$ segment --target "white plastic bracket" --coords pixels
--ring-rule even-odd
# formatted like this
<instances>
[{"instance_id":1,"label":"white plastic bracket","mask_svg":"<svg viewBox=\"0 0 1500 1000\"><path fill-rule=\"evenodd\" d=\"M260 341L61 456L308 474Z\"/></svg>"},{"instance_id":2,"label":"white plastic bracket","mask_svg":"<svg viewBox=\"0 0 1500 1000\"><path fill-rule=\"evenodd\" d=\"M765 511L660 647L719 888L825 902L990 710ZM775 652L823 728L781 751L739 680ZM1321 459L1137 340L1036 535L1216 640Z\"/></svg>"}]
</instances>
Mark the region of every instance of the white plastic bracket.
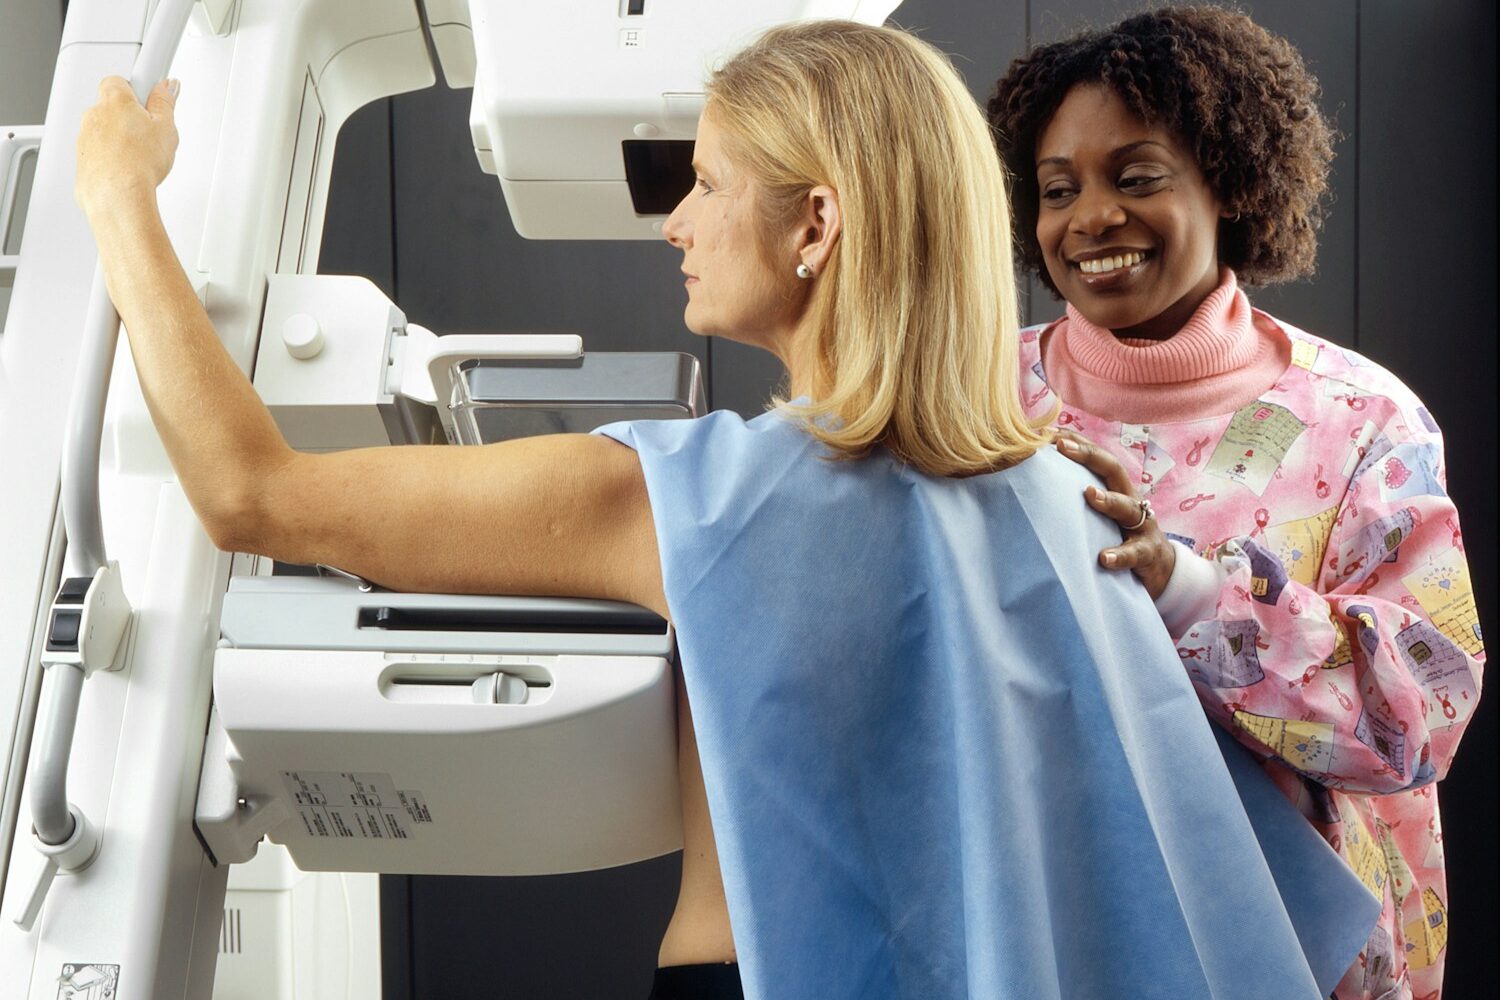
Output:
<instances>
[{"instance_id":1,"label":"white plastic bracket","mask_svg":"<svg viewBox=\"0 0 1500 1000\"><path fill-rule=\"evenodd\" d=\"M229 33L231 15L235 4L235 0L197 0L194 5L191 17L191 22L194 28L202 33L217 36L223 36Z\"/></svg>"},{"instance_id":2,"label":"white plastic bracket","mask_svg":"<svg viewBox=\"0 0 1500 1000\"><path fill-rule=\"evenodd\" d=\"M439 336L418 324L407 323L403 336L393 338L388 389L408 399L434 407L450 441L456 440L451 408L460 376L460 365L473 360L526 360L575 359L583 354L582 338L575 334L508 334Z\"/></svg>"},{"instance_id":3,"label":"white plastic bracket","mask_svg":"<svg viewBox=\"0 0 1500 1000\"><path fill-rule=\"evenodd\" d=\"M525 360L576 359L583 353L581 336L574 334L512 334L436 336L431 330L409 322L405 328L404 343L395 354L393 367L399 367L399 381L393 389L405 398L443 409L451 402L460 364L473 360Z\"/></svg>"},{"instance_id":4,"label":"white plastic bracket","mask_svg":"<svg viewBox=\"0 0 1500 1000\"><path fill-rule=\"evenodd\" d=\"M43 126L0 126L0 272L15 272L19 263L19 254L4 254L4 244L11 241L9 231L16 212L20 178L19 166L23 155L40 146L43 134Z\"/></svg>"},{"instance_id":5,"label":"white plastic bracket","mask_svg":"<svg viewBox=\"0 0 1500 1000\"><path fill-rule=\"evenodd\" d=\"M115 669L116 655L130 623L132 611L123 590L117 561L111 561L97 570L93 578L69 578L64 581L54 601L49 615L48 634L42 658L43 665L70 665L80 667L86 677L99 669Z\"/></svg>"},{"instance_id":6,"label":"white plastic bracket","mask_svg":"<svg viewBox=\"0 0 1500 1000\"><path fill-rule=\"evenodd\" d=\"M260 842L269 831L290 816L286 804L273 796L244 796L234 770L236 755L215 708L211 714L205 745L194 818L199 832L219 865L246 863L255 857Z\"/></svg>"}]
</instances>

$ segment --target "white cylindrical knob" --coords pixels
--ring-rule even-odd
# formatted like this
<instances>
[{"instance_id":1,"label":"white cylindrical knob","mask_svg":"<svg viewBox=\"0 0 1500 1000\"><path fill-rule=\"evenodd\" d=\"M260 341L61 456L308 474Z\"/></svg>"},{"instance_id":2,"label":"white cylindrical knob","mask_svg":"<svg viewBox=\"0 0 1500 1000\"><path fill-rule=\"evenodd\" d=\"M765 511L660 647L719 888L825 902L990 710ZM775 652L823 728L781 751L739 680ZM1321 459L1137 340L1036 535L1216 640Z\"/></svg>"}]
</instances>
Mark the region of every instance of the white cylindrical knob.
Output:
<instances>
[{"instance_id":1,"label":"white cylindrical knob","mask_svg":"<svg viewBox=\"0 0 1500 1000\"><path fill-rule=\"evenodd\" d=\"M316 319L309 314L298 313L285 320L282 327L282 339L289 353L294 357L301 360L309 360L320 354L324 346L324 335Z\"/></svg>"},{"instance_id":2,"label":"white cylindrical knob","mask_svg":"<svg viewBox=\"0 0 1500 1000\"><path fill-rule=\"evenodd\" d=\"M520 677L500 672L479 677L470 684L471 702L478 704L525 704L528 700L529 692L525 682Z\"/></svg>"},{"instance_id":3,"label":"white cylindrical knob","mask_svg":"<svg viewBox=\"0 0 1500 1000\"><path fill-rule=\"evenodd\" d=\"M635 125L632 131L637 138L646 139L654 138L660 134L660 129L656 126L650 123L640 123Z\"/></svg>"}]
</instances>

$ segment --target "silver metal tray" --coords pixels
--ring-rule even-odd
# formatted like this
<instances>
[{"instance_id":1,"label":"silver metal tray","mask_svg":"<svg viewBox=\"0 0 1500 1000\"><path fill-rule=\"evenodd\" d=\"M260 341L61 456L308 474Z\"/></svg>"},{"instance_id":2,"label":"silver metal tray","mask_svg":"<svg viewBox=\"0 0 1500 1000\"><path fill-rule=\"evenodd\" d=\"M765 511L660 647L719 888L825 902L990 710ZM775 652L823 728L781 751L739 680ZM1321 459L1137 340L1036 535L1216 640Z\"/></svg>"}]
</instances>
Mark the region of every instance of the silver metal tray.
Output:
<instances>
[{"instance_id":1,"label":"silver metal tray","mask_svg":"<svg viewBox=\"0 0 1500 1000\"><path fill-rule=\"evenodd\" d=\"M688 418L701 415L705 409L701 368L696 357L687 353L592 352L573 359L536 361L475 361L461 364L451 406L456 444L485 444L543 434L589 432L602 425L623 420Z\"/></svg>"}]
</instances>

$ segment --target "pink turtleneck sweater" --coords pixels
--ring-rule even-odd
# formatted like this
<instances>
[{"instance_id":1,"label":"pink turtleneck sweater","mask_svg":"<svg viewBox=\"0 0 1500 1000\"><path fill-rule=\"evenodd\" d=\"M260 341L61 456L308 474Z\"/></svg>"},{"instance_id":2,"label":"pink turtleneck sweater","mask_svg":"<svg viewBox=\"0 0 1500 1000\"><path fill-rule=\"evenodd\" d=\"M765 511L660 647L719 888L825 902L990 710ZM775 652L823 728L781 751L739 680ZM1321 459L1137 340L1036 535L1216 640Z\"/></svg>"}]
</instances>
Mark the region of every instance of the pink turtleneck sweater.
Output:
<instances>
[{"instance_id":1,"label":"pink turtleneck sweater","mask_svg":"<svg viewBox=\"0 0 1500 1000\"><path fill-rule=\"evenodd\" d=\"M1260 397L1288 369L1292 343L1274 322L1251 307L1232 270L1221 267L1221 281L1178 332L1166 340L1121 338L1089 321L1069 303L1065 316L1042 333L1041 350L1049 386L1074 408L1127 423L1147 425L1183 422L1230 413ZM1192 623L1210 617L1227 574L1225 568L1175 541L1176 558L1169 584L1154 601L1166 625L1174 635Z\"/></svg>"},{"instance_id":2,"label":"pink turtleneck sweater","mask_svg":"<svg viewBox=\"0 0 1500 1000\"><path fill-rule=\"evenodd\" d=\"M1259 397L1285 372L1291 357L1291 343L1274 322L1251 307L1230 269L1222 268L1220 285L1208 296L1178 333L1163 341L1121 338L1087 320L1070 303L1066 315L1042 334L1043 365L1053 390L1075 408L1134 424L1180 422L1229 413Z\"/></svg>"}]
</instances>

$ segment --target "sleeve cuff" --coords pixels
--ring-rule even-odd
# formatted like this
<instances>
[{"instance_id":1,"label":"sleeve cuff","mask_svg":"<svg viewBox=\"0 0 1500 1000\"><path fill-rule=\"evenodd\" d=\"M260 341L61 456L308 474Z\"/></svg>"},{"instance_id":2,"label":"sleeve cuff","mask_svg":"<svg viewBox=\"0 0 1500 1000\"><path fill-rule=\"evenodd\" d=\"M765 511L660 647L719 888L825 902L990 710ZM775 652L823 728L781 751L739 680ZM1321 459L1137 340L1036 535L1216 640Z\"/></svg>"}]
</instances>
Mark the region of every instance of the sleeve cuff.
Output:
<instances>
[{"instance_id":1,"label":"sleeve cuff","mask_svg":"<svg viewBox=\"0 0 1500 1000\"><path fill-rule=\"evenodd\" d=\"M1228 576L1229 569L1219 561L1203 558L1186 546L1173 540L1176 558L1172 574L1167 585L1154 602L1169 632L1176 639L1197 622L1212 619L1215 615L1219 594Z\"/></svg>"}]
</instances>

